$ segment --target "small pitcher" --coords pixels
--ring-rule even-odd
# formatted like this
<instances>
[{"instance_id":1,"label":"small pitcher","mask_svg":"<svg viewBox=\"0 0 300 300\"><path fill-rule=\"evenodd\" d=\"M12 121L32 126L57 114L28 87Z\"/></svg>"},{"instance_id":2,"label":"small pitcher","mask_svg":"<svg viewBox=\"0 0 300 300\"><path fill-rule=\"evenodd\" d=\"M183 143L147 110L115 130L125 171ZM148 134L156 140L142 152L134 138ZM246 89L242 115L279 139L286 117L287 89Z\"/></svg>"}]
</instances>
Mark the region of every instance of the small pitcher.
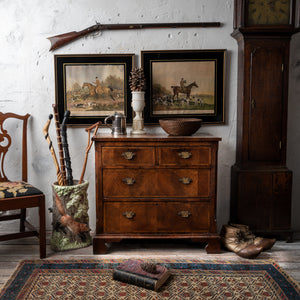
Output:
<instances>
[{"instance_id":1,"label":"small pitcher","mask_svg":"<svg viewBox=\"0 0 300 300\"><path fill-rule=\"evenodd\" d=\"M125 135L127 134L126 129L126 117L121 113L115 112L114 115L111 115L105 118L104 122L105 124L106 125L112 129L112 134L115 136L121 135ZM108 120L112 120L112 124L107 123Z\"/></svg>"}]
</instances>

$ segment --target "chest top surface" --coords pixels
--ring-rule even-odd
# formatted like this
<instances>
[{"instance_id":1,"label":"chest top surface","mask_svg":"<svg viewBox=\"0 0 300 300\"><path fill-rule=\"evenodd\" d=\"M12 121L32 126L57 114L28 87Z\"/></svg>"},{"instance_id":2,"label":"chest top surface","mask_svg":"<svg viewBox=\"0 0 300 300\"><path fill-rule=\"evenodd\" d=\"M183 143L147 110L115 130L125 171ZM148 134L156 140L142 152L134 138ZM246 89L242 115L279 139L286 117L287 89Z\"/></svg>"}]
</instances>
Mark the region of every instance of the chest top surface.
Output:
<instances>
[{"instance_id":1,"label":"chest top surface","mask_svg":"<svg viewBox=\"0 0 300 300\"><path fill-rule=\"evenodd\" d=\"M203 133L191 136L172 136L164 134L150 134L138 136L130 135L119 136L115 137L111 134L100 134L102 133L98 134L92 139L96 142L115 142L148 142L152 141L157 142L163 141L164 142L200 142L198 141L207 142L216 142L221 141L221 137L216 137L212 135L205 133Z\"/></svg>"}]
</instances>

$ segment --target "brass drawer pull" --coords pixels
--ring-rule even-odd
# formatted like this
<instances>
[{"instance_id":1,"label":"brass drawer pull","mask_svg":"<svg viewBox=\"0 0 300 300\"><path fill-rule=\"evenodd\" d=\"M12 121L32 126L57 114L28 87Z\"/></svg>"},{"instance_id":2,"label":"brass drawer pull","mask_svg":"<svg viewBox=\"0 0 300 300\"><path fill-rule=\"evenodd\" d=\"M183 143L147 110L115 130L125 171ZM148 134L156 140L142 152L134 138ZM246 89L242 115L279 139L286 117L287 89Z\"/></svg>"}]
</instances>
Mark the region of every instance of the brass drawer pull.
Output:
<instances>
[{"instance_id":1,"label":"brass drawer pull","mask_svg":"<svg viewBox=\"0 0 300 300\"><path fill-rule=\"evenodd\" d=\"M126 178L122 179L123 182L128 185L133 185L135 183L135 179L133 178Z\"/></svg>"},{"instance_id":2,"label":"brass drawer pull","mask_svg":"<svg viewBox=\"0 0 300 300\"><path fill-rule=\"evenodd\" d=\"M179 211L178 214L180 217L185 218L189 218L191 216L191 212L187 211Z\"/></svg>"},{"instance_id":3,"label":"brass drawer pull","mask_svg":"<svg viewBox=\"0 0 300 300\"><path fill-rule=\"evenodd\" d=\"M179 179L179 181L186 185L190 184L192 181L192 179L187 177L183 177Z\"/></svg>"},{"instance_id":4,"label":"brass drawer pull","mask_svg":"<svg viewBox=\"0 0 300 300\"><path fill-rule=\"evenodd\" d=\"M128 219L133 219L135 215L135 213L131 211L127 211L123 213L123 216L127 218Z\"/></svg>"},{"instance_id":5,"label":"brass drawer pull","mask_svg":"<svg viewBox=\"0 0 300 300\"><path fill-rule=\"evenodd\" d=\"M184 159L189 159L192 155L193 154L187 151L182 151L178 153L179 156Z\"/></svg>"},{"instance_id":6,"label":"brass drawer pull","mask_svg":"<svg viewBox=\"0 0 300 300\"><path fill-rule=\"evenodd\" d=\"M130 151L125 151L127 152L124 152L120 155L123 157L128 160L132 160L136 155L134 152Z\"/></svg>"}]
</instances>

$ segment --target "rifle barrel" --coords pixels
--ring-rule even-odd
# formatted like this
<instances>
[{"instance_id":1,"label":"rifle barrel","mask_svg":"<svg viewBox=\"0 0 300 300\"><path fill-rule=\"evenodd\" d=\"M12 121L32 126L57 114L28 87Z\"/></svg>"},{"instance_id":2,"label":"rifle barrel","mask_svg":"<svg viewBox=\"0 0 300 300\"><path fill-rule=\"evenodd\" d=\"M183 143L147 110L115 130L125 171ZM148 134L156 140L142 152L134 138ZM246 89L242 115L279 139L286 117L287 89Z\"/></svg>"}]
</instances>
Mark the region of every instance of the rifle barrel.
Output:
<instances>
[{"instance_id":1,"label":"rifle barrel","mask_svg":"<svg viewBox=\"0 0 300 300\"><path fill-rule=\"evenodd\" d=\"M96 31L107 30L124 30L139 29L162 28L187 28L196 27L194 28L203 27L220 27L222 23L218 22L188 22L184 23L152 23L130 24L97 24L89 27L81 31L75 31L47 38L51 41L51 47L49 51L52 51L81 37Z\"/></svg>"},{"instance_id":2,"label":"rifle barrel","mask_svg":"<svg viewBox=\"0 0 300 300\"><path fill-rule=\"evenodd\" d=\"M157 28L177 28L206 27L220 27L221 23L219 22L188 22L186 23L152 23L132 24L106 24L100 25L100 31L101 29L114 30L138 29Z\"/></svg>"}]
</instances>

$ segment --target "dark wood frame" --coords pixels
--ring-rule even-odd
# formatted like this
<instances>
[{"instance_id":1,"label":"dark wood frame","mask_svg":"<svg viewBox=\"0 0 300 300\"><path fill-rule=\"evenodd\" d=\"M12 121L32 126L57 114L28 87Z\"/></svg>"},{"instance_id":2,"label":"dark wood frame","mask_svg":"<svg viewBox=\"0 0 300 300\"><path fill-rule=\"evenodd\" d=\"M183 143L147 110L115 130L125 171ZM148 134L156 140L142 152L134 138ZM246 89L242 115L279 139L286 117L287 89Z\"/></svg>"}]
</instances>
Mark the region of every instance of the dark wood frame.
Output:
<instances>
[{"instance_id":1,"label":"dark wood frame","mask_svg":"<svg viewBox=\"0 0 300 300\"><path fill-rule=\"evenodd\" d=\"M109 65L114 64L121 64L125 66L124 83L124 114L128 123L132 121L131 96L129 82L129 76L133 66L134 54L83 54L79 55L54 55L55 74L56 102L58 108L59 120L61 124L65 111L68 110L66 95L66 85L65 66L79 64L83 65L98 64L105 64ZM111 112L104 116L94 115L72 116L72 111L67 123L69 125L84 125L93 124L99 121L103 122L105 117L111 114Z\"/></svg>"},{"instance_id":2,"label":"dark wood frame","mask_svg":"<svg viewBox=\"0 0 300 300\"><path fill-rule=\"evenodd\" d=\"M225 124L225 118L224 100L225 90L225 71L226 49L216 49L214 50L173 50L141 51L141 63L144 69L147 84L145 94L146 105L144 111L145 124L158 124L160 118L187 117L198 117L202 119L203 123L218 124ZM213 114L198 113L192 114L177 113L167 114L153 114L152 83L152 62L190 62L192 61L200 62L203 61L216 61L215 68L215 105Z\"/></svg>"}]
</instances>

